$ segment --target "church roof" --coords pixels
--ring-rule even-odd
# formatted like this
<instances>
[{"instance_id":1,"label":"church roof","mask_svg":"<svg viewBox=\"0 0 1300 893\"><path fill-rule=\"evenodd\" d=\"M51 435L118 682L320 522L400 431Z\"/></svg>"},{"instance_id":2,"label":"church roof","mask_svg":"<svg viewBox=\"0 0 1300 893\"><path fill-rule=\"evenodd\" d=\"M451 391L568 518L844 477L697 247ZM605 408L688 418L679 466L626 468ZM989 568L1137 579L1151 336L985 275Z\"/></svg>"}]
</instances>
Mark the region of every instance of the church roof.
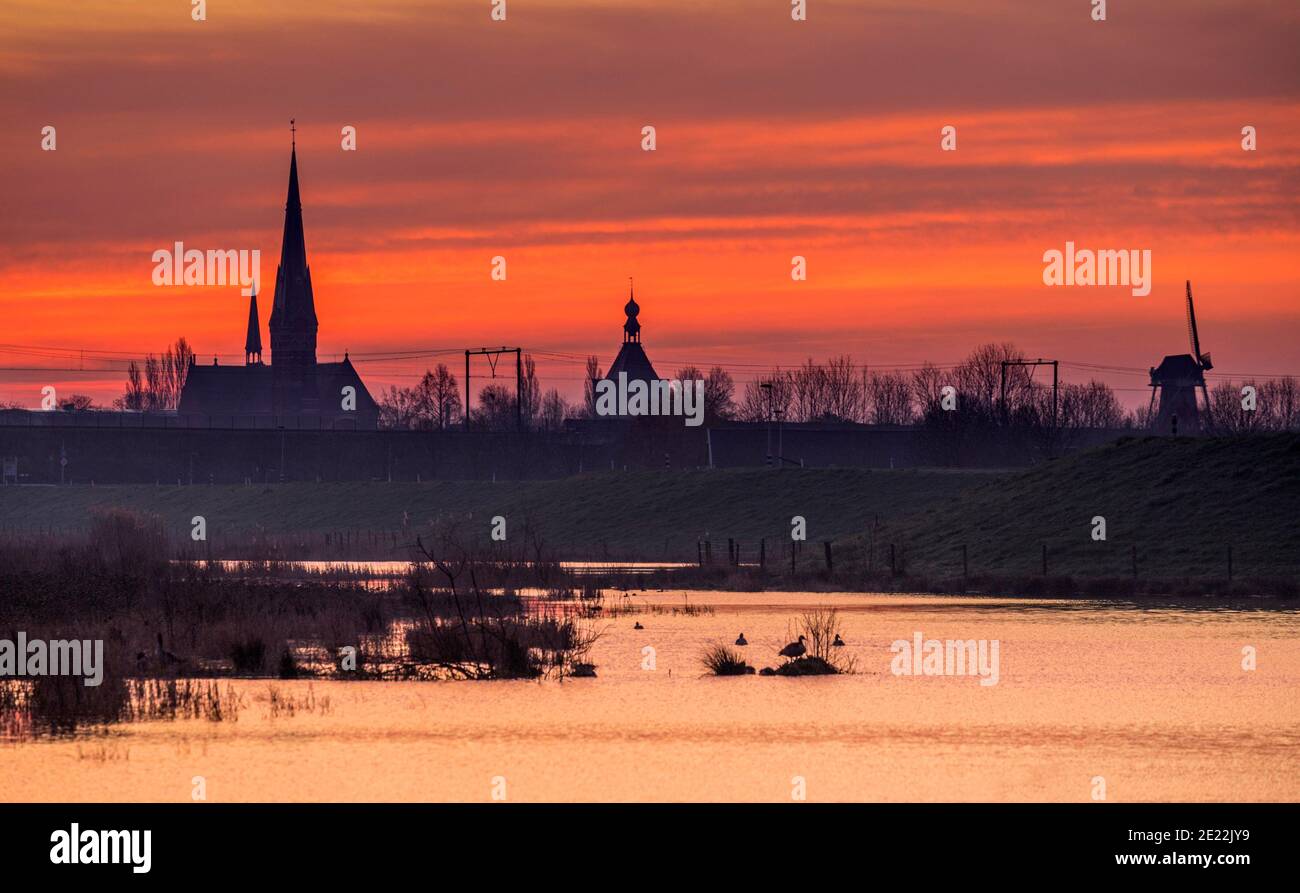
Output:
<instances>
[{"instance_id":1,"label":"church roof","mask_svg":"<svg viewBox=\"0 0 1300 893\"><path fill-rule=\"evenodd\" d=\"M189 368L178 408L180 414L223 415L260 415L273 413L274 366L268 365L210 365L194 364ZM350 385L356 389L356 415L361 417L360 421L373 425L377 406L349 359L340 362L316 364L313 372L304 373L309 378L314 378L314 392L320 399L319 415L349 417L341 408L342 388Z\"/></svg>"},{"instance_id":2,"label":"church roof","mask_svg":"<svg viewBox=\"0 0 1300 893\"><path fill-rule=\"evenodd\" d=\"M659 378L639 341L626 341L622 345L618 354L605 377L613 381L618 381L620 372L626 372L629 381L636 380L653 381Z\"/></svg>"},{"instance_id":3,"label":"church roof","mask_svg":"<svg viewBox=\"0 0 1300 893\"><path fill-rule=\"evenodd\" d=\"M188 370L177 411L183 414L227 415L268 414L272 412L272 368L266 365L229 365L225 366L194 364Z\"/></svg>"}]
</instances>

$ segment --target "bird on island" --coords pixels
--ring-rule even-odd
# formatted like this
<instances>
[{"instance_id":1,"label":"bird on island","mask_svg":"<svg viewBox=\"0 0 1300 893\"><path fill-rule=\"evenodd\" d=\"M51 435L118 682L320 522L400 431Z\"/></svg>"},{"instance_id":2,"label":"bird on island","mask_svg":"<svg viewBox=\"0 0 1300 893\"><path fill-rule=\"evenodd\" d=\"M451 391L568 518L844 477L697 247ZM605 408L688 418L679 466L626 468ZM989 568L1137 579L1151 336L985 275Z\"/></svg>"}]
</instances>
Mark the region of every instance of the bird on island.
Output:
<instances>
[{"instance_id":1,"label":"bird on island","mask_svg":"<svg viewBox=\"0 0 1300 893\"><path fill-rule=\"evenodd\" d=\"M642 624L638 621L634 623L634 629L637 630L643 630L644 628Z\"/></svg>"},{"instance_id":2,"label":"bird on island","mask_svg":"<svg viewBox=\"0 0 1300 893\"><path fill-rule=\"evenodd\" d=\"M806 654L807 650L805 644L806 637L801 634L796 642L792 642L783 647L778 653L782 656L792 659L799 658Z\"/></svg>"},{"instance_id":3,"label":"bird on island","mask_svg":"<svg viewBox=\"0 0 1300 893\"><path fill-rule=\"evenodd\" d=\"M837 633L832 644L833 647L841 647L845 646L845 642L842 639L838 633Z\"/></svg>"},{"instance_id":4,"label":"bird on island","mask_svg":"<svg viewBox=\"0 0 1300 893\"><path fill-rule=\"evenodd\" d=\"M736 646L746 646L748 643L742 631L735 642Z\"/></svg>"}]
</instances>

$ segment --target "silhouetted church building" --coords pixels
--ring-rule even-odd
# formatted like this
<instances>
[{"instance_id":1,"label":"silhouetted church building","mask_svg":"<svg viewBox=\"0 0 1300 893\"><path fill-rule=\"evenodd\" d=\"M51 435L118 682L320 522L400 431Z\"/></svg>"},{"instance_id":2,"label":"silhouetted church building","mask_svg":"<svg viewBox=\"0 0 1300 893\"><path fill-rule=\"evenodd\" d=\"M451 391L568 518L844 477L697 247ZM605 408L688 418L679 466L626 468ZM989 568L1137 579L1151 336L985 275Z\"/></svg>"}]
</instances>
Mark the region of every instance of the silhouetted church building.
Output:
<instances>
[{"instance_id":1,"label":"silhouetted church building","mask_svg":"<svg viewBox=\"0 0 1300 893\"><path fill-rule=\"evenodd\" d=\"M648 382L660 380L642 346L640 336L641 326L637 318L641 309L635 300L631 286L629 286L629 298L624 308L627 318L624 325L624 338L622 346L613 363L604 377L617 384L621 372L625 372L629 383L635 380Z\"/></svg>"},{"instance_id":2,"label":"silhouetted church building","mask_svg":"<svg viewBox=\"0 0 1300 893\"><path fill-rule=\"evenodd\" d=\"M188 371L177 412L213 417L216 424L246 424L260 426L256 417L270 417L263 423L289 427L337 427L376 428L379 409L346 355L342 362L319 363L316 356L318 322L305 246L295 147L292 151L282 246L269 325L271 362L263 363L256 292L250 298L244 366L192 365Z\"/></svg>"}]
</instances>

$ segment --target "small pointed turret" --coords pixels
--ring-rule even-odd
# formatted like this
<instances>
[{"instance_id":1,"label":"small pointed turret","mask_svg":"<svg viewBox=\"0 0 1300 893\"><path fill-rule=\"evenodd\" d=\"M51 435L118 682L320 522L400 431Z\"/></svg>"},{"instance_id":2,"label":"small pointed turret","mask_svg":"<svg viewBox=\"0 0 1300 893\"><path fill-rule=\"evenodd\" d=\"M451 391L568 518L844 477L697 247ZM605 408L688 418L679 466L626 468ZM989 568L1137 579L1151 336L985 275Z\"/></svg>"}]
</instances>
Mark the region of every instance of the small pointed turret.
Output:
<instances>
[{"instance_id":1,"label":"small pointed turret","mask_svg":"<svg viewBox=\"0 0 1300 893\"><path fill-rule=\"evenodd\" d=\"M245 348L246 358L246 365L262 364L262 345L260 334L259 318L257 304L257 295L255 291L251 295Z\"/></svg>"}]
</instances>

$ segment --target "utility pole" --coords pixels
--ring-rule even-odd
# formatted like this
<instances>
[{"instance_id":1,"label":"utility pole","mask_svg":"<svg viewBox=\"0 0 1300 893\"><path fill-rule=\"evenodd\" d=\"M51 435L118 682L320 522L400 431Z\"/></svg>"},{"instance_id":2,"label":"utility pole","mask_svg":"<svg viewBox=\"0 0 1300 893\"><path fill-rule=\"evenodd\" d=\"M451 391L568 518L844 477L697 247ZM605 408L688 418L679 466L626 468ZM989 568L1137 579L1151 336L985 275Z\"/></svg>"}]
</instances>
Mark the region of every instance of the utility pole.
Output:
<instances>
[{"instance_id":1,"label":"utility pole","mask_svg":"<svg viewBox=\"0 0 1300 893\"><path fill-rule=\"evenodd\" d=\"M1049 365L1053 368L1051 425L1053 445L1055 442L1058 423L1059 373L1059 361L1039 359L1033 360L1007 360L1001 361L1001 383L1000 394L1003 425L1005 428L1009 423L1009 417L1007 407L1007 370L1008 366L1033 367Z\"/></svg>"},{"instance_id":2,"label":"utility pole","mask_svg":"<svg viewBox=\"0 0 1300 893\"><path fill-rule=\"evenodd\" d=\"M522 349L518 347L512 348L503 346L496 349L483 348L465 350L465 384L464 427L467 432L470 426L471 375L470 366L470 355L475 354L487 356L493 379L499 355L511 353L516 354L516 427L521 433L523 429L522 406Z\"/></svg>"}]
</instances>

